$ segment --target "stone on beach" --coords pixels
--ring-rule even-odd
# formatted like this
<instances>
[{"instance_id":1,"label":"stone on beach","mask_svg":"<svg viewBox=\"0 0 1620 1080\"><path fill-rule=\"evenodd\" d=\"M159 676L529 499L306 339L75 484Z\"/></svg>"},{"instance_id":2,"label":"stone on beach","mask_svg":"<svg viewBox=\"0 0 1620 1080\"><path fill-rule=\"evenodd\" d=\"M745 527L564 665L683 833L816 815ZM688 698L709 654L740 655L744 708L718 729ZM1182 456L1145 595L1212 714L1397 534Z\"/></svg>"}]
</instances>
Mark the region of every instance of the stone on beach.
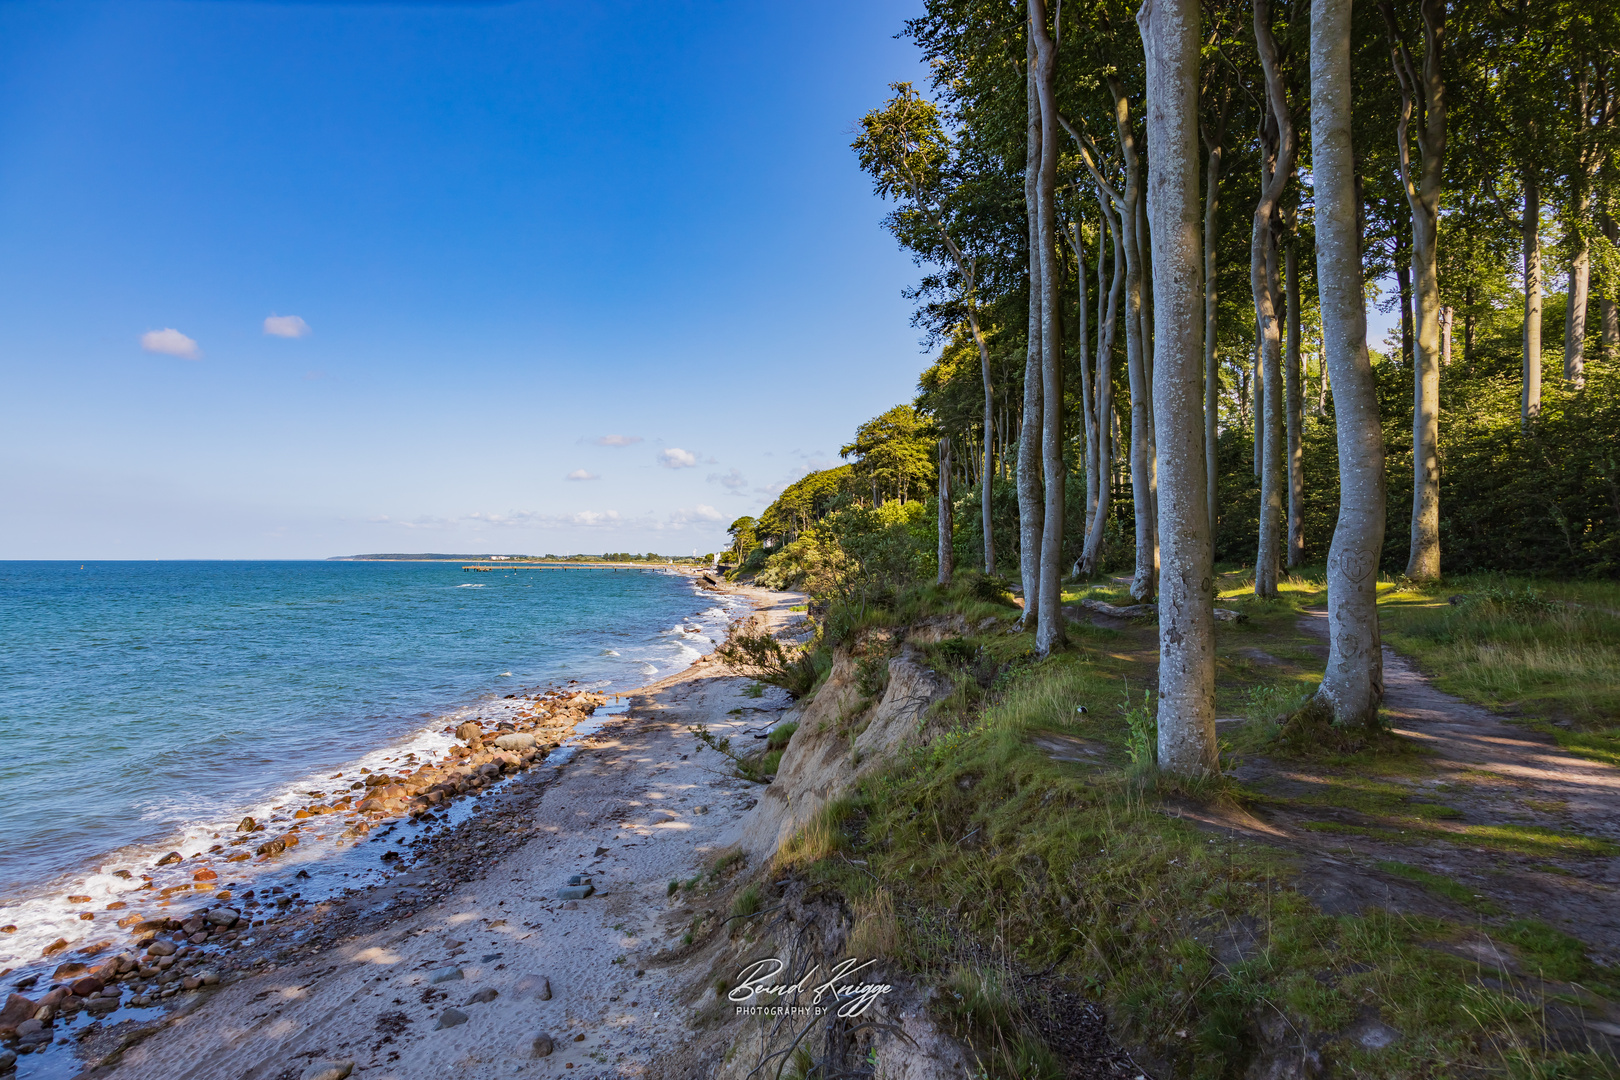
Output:
<instances>
[{"instance_id":1,"label":"stone on beach","mask_svg":"<svg viewBox=\"0 0 1620 1080\"><path fill-rule=\"evenodd\" d=\"M352 1072L355 1064L352 1059L323 1061L311 1064L301 1075L301 1080L345 1080Z\"/></svg>"},{"instance_id":2,"label":"stone on beach","mask_svg":"<svg viewBox=\"0 0 1620 1080\"><path fill-rule=\"evenodd\" d=\"M552 996L551 986L547 977L539 975L529 974L520 978L515 987L515 993L520 998L532 994L536 1000L550 1000Z\"/></svg>"},{"instance_id":3,"label":"stone on beach","mask_svg":"<svg viewBox=\"0 0 1620 1080\"><path fill-rule=\"evenodd\" d=\"M434 972L429 981L433 984L464 979L464 972L458 967L448 967Z\"/></svg>"},{"instance_id":4,"label":"stone on beach","mask_svg":"<svg viewBox=\"0 0 1620 1080\"><path fill-rule=\"evenodd\" d=\"M498 991L491 987L486 987L480 989L472 994L465 1004L478 1004L487 1003L494 1000L498 995Z\"/></svg>"},{"instance_id":5,"label":"stone on beach","mask_svg":"<svg viewBox=\"0 0 1620 1080\"><path fill-rule=\"evenodd\" d=\"M184 857L180 852L172 851L157 861L156 866L161 867L183 861Z\"/></svg>"},{"instance_id":6,"label":"stone on beach","mask_svg":"<svg viewBox=\"0 0 1620 1080\"><path fill-rule=\"evenodd\" d=\"M228 928L235 925L240 920L240 914L234 910L222 907L209 910L205 917L207 922L217 927Z\"/></svg>"},{"instance_id":7,"label":"stone on beach","mask_svg":"<svg viewBox=\"0 0 1620 1080\"><path fill-rule=\"evenodd\" d=\"M528 733L509 733L498 736L494 741L494 745L503 750L518 751L535 748L537 742L536 737Z\"/></svg>"},{"instance_id":8,"label":"stone on beach","mask_svg":"<svg viewBox=\"0 0 1620 1080\"><path fill-rule=\"evenodd\" d=\"M548 1032L540 1032L533 1037L530 1044L531 1056L535 1058L541 1058L551 1055L555 1048L555 1040Z\"/></svg>"},{"instance_id":9,"label":"stone on beach","mask_svg":"<svg viewBox=\"0 0 1620 1080\"><path fill-rule=\"evenodd\" d=\"M441 1015L435 1030L440 1030L455 1027L467 1022L469 1018L468 1015L456 1009L451 1008L444 1011Z\"/></svg>"}]
</instances>

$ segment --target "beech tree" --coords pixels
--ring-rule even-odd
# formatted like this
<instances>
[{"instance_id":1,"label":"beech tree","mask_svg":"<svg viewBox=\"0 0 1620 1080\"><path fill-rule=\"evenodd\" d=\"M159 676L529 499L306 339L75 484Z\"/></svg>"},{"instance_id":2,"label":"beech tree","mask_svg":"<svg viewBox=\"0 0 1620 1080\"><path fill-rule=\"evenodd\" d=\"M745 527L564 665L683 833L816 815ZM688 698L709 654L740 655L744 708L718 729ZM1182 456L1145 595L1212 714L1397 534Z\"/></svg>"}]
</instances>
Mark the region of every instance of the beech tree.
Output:
<instances>
[{"instance_id":1,"label":"beech tree","mask_svg":"<svg viewBox=\"0 0 1620 1080\"><path fill-rule=\"evenodd\" d=\"M1310 122L1315 205L1318 292L1323 324L1324 354L1331 380L1340 470L1340 508L1327 562L1329 657L1317 695L1338 722L1375 725L1383 691L1381 641L1376 604L1376 582L1385 525L1384 447L1375 382L1366 343L1366 322L1354 149L1352 145L1351 0L1312 0L1310 37L1311 107Z\"/></svg>"},{"instance_id":2,"label":"beech tree","mask_svg":"<svg viewBox=\"0 0 1620 1080\"><path fill-rule=\"evenodd\" d=\"M1439 400L1440 372L1439 289L1437 265L1438 223L1447 112L1446 88L1441 69L1446 17L1444 0L1419 0L1424 47L1421 74L1414 66L1389 0L1381 0L1380 8L1391 39L1392 66L1402 97L1396 132L1400 180L1411 210L1412 266L1416 280L1416 332L1413 378L1414 481L1410 553L1405 576L1414 580L1434 580L1440 576L1439 505ZM1419 168L1414 171L1408 137L1414 133L1419 152ZM1416 132L1410 128L1416 112Z\"/></svg>"},{"instance_id":3,"label":"beech tree","mask_svg":"<svg viewBox=\"0 0 1620 1080\"><path fill-rule=\"evenodd\" d=\"M984 464L981 471L984 572L995 573L991 484L994 420L991 359L978 316L978 259L963 248L953 234L949 203L952 143L942 124L938 107L920 98L909 82L891 84L895 94L883 109L870 112L861 119L862 132L853 144L863 169L873 176L879 197L902 199L902 207L886 220L890 230L919 256L937 261L947 253L955 272L962 310L980 358L984 393Z\"/></svg>"},{"instance_id":4,"label":"beech tree","mask_svg":"<svg viewBox=\"0 0 1620 1080\"><path fill-rule=\"evenodd\" d=\"M1151 257L1158 289L1155 299L1153 406L1158 438L1159 518L1163 561L1159 584L1159 671L1158 758L1161 769L1187 776L1217 773L1219 766L1214 719L1214 638L1212 557L1205 494L1203 399L1203 264L1200 229L1198 116L1201 21L1198 0L1146 0L1137 15L1147 59L1146 125L1149 157Z\"/></svg>"}]
</instances>

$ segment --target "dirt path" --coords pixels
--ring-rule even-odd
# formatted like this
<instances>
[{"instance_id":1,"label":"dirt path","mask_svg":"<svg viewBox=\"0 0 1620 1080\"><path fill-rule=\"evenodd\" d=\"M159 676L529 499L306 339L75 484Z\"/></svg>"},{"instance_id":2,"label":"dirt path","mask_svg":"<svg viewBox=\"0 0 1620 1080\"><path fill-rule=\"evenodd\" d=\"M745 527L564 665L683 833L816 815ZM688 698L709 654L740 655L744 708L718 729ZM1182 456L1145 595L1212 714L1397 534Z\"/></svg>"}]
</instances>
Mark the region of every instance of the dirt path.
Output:
<instances>
[{"instance_id":1,"label":"dirt path","mask_svg":"<svg viewBox=\"0 0 1620 1080\"><path fill-rule=\"evenodd\" d=\"M1395 823L1412 826L1404 833L1380 820L1379 807L1354 804L1359 780L1256 761L1245 769L1261 789L1286 798L1266 817L1319 849L1335 850L1360 862L1394 860L1468 886L1476 898L1514 915L1541 919L1584 941L1598 962L1620 963L1620 858L1581 849L1584 836L1620 841L1620 770L1566 753L1551 740L1434 688L1409 660L1386 647L1383 652L1386 687L1383 709L1397 734L1420 744L1430 755L1419 775L1378 777L1375 783L1407 790L1407 807L1394 810ZM1297 624L1305 634L1325 638L1326 613L1309 612ZM1332 786L1352 793L1337 809L1321 796Z\"/></svg>"},{"instance_id":2,"label":"dirt path","mask_svg":"<svg viewBox=\"0 0 1620 1080\"><path fill-rule=\"evenodd\" d=\"M587 739L544 789L493 820L522 818L500 827L534 837L502 857L482 860L477 873L433 906L229 985L93 1073L119 1080L181 1080L235 1076L247 1080L296 1080L314 1061L347 1059L365 1080L440 1080L447 1076L619 1076L645 1069L686 1029L677 996L685 981L679 970L647 963L651 955L677 944L692 913L683 892L671 893L668 883L698 875L735 840L738 819L755 803L756 787L721 770L717 755L698 751L687 726L700 723L742 741L769 723L773 700L745 696L750 681L705 662L633 696L629 713ZM773 594L761 610L768 625L784 625L797 596ZM572 874L589 874L596 894L573 902L556 896ZM545 1032L554 1044L547 1056L535 1056L535 1038ZM443 871L423 865L426 875L443 880Z\"/></svg>"}]
</instances>

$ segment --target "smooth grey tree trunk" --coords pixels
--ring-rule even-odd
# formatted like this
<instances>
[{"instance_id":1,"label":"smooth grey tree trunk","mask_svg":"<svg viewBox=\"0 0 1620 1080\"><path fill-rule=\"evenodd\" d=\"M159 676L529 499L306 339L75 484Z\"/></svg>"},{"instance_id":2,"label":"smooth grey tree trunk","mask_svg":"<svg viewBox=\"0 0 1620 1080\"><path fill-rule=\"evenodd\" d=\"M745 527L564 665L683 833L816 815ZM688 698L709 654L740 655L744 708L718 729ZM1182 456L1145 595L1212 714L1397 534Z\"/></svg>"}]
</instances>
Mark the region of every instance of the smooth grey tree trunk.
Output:
<instances>
[{"instance_id":1,"label":"smooth grey tree trunk","mask_svg":"<svg viewBox=\"0 0 1620 1080\"><path fill-rule=\"evenodd\" d=\"M954 509L951 498L950 479L952 462L951 443L948 435L938 440L938 550L937 554L938 570L937 583L945 586L951 582L954 572Z\"/></svg>"},{"instance_id":2,"label":"smooth grey tree trunk","mask_svg":"<svg viewBox=\"0 0 1620 1080\"><path fill-rule=\"evenodd\" d=\"M1045 657L1065 642L1065 624L1061 609L1062 551L1066 473L1063 456L1063 334L1060 303L1061 270L1056 239L1056 174L1061 143L1052 80L1057 50L1048 28L1045 0L1030 0L1029 9L1036 52L1036 83L1040 112L1041 152L1037 183L1038 226L1041 281L1042 468L1045 499L1041 538L1036 643L1038 653Z\"/></svg>"},{"instance_id":3,"label":"smooth grey tree trunk","mask_svg":"<svg viewBox=\"0 0 1620 1080\"><path fill-rule=\"evenodd\" d=\"M1526 426L1539 416L1541 404L1542 265L1539 240L1540 206L1539 178L1527 166L1523 186L1524 205L1521 223L1524 291L1524 314L1522 334L1521 421Z\"/></svg>"},{"instance_id":4,"label":"smooth grey tree trunk","mask_svg":"<svg viewBox=\"0 0 1620 1080\"><path fill-rule=\"evenodd\" d=\"M1574 245L1568 270L1563 367L1563 379L1571 389L1580 390L1585 386L1585 362L1584 351L1591 270L1590 242L1587 233L1588 201L1578 177L1571 177L1575 192L1569 214Z\"/></svg>"},{"instance_id":5,"label":"smooth grey tree trunk","mask_svg":"<svg viewBox=\"0 0 1620 1080\"><path fill-rule=\"evenodd\" d=\"M1341 723L1376 724L1383 688L1380 633L1376 604L1376 581L1385 528L1384 447L1374 379L1367 350L1356 169L1352 145L1351 0L1312 0L1310 31L1311 122L1318 284L1325 358L1331 378L1340 473L1340 510L1328 556L1329 658L1317 696Z\"/></svg>"},{"instance_id":6,"label":"smooth grey tree trunk","mask_svg":"<svg viewBox=\"0 0 1620 1080\"><path fill-rule=\"evenodd\" d=\"M1292 570L1305 562L1303 450L1302 446L1303 394L1300 350L1301 338L1301 303L1299 283L1296 232L1290 219L1285 248L1286 297L1286 341L1284 353L1284 388L1286 411L1287 496L1287 545L1286 566Z\"/></svg>"},{"instance_id":7,"label":"smooth grey tree trunk","mask_svg":"<svg viewBox=\"0 0 1620 1080\"><path fill-rule=\"evenodd\" d=\"M1024 189L1028 242L1028 320L1022 420L1017 451L1016 482L1020 523L1019 565L1025 605L1020 623L1026 630L1036 625L1039 596L1039 567L1043 508L1040 469L1043 300L1038 179L1043 148L1038 91L1036 87L1037 49L1035 35L1026 23L1026 148Z\"/></svg>"},{"instance_id":8,"label":"smooth grey tree trunk","mask_svg":"<svg viewBox=\"0 0 1620 1080\"><path fill-rule=\"evenodd\" d=\"M1135 565L1130 594L1139 602L1145 602L1157 593L1158 548L1153 505L1156 483L1154 477L1156 461L1152 435L1150 388L1143 330L1143 280L1138 222L1139 205L1142 198L1142 170L1124 87L1117 77L1110 76L1108 82L1115 104L1116 131L1125 163L1126 182L1119 213L1126 267L1124 318L1128 374L1131 397L1130 467L1135 521Z\"/></svg>"},{"instance_id":9,"label":"smooth grey tree trunk","mask_svg":"<svg viewBox=\"0 0 1620 1080\"><path fill-rule=\"evenodd\" d=\"M1208 147L1204 202L1204 419L1207 515L1212 533L1218 520L1218 427L1219 379L1217 349L1218 307L1217 269L1219 185L1229 98L1225 87L1214 132L1205 132Z\"/></svg>"},{"instance_id":10,"label":"smooth grey tree trunk","mask_svg":"<svg viewBox=\"0 0 1620 1080\"><path fill-rule=\"evenodd\" d=\"M1099 419L1099 487L1097 508L1082 551L1082 576L1089 578L1097 574L1111 506L1114 457L1118 426L1113 400L1112 360L1123 281L1124 254L1120 228L1107 191L1099 181L1096 186L1100 215L1098 269L1099 307L1094 379L1097 415ZM1103 243L1111 239L1113 252L1108 289L1102 289Z\"/></svg>"},{"instance_id":11,"label":"smooth grey tree trunk","mask_svg":"<svg viewBox=\"0 0 1620 1080\"><path fill-rule=\"evenodd\" d=\"M1090 535L1096 515L1099 492L1099 451L1098 438L1101 426L1095 408L1094 383L1089 348L1089 324L1088 266L1079 220L1062 230L1076 257L1078 293L1076 310L1077 319L1075 355L1079 358L1081 377L1081 433L1085 458L1085 509L1082 544ZM1076 561L1071 571L1074 576L1080 575L1084 556Z\"/></svg>"},{"instance_id":12,"label":"smooth grey tree trunk","mask_svg":"<svg viewBox=\"0 0 1620 1080\"><path fill-rule=\"evenodd\" d=\"M1159 588L1159 649L1158 756L1160 769L1181 776L1212 775L1220 771L1214 719L1214 640L1212 554L1206 498L1202 406L1203 320L1203 258L1200 233L1198 114L1200 38L1199 0L1146 0L1137 15L1147 58L1146 127L1150 170L1151 252L1157 282L1153 395L1159 475L1162 566Z\"/></svg>"},{"instance_id":13,"label":"smooth grey tree trunk","mask_svg":"<svg viewBox=\"0 0 1620 1080\"><path fill-rule=\"evenodd\" d=\"M1414 405L1413 500L1407 577L1416 581L1437 580L1442 572L1439 532L1439 460L1438 445L1440 358L1439 352L1438 213L1446 135L1447 101L1441 66L1446 13L1444 0L1420 0L1425 51L1420 76L1399 34L1389 1L1380 4L1392 41L1392 63L1403 99L1397 129L1399 173L1411 212L1412 230L1411 266L1415 280L1416 335L1413 368ZM1416 133L1420 162L1414 177L1407 134L1414 107L1419 111Z\"/></svg>"},{"instance_id":14,"label":"smooth grey tree trunk","mask_svg":"<svg viewBox=\"0 0 1620 1080\"><path fill-rule=\"evenodd\" d=\"M1277 304L1280 296L1279 201L1292 175L1296 150L1295 131L1279 68L1278 50L1271 29L1269 0L1253 0L1253 26L1263 73L1267 117L1262 127L1266 145L1260 156L1262 173L1260 195L1255 208L1251 252L1251 284L1259 333L1263 407L1258 412L1263 449L1261 456L1261 500L1254 589L1256 597L1276 597L1282 559L1285 489L1282 346Z\"/></svg>"}]
</instances>

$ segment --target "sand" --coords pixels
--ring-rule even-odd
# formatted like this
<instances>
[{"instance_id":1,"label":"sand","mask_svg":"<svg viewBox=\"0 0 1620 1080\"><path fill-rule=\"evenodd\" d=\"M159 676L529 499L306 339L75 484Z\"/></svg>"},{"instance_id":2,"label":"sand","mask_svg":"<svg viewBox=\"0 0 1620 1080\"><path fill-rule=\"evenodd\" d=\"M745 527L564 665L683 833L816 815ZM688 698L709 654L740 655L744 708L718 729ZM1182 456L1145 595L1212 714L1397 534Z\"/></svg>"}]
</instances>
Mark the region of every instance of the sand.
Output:
<instances>
[{"instance_id":1,"label":"sand","mask_svg":"<svg viewBox=\"0 0 1620 1080\"><path fill-rule=\"evenodd\" d=\"M668 886L703 872L737 841L740 817L757 801L760 786L734 777L718 754L701 746L687 728L699 723L750 748L789 703L780 690L749 698L750 680L707 661L636 693L627 712L584 739L566 764L512 780L454 839L476 870L437 901L410 914L393 916L387 887L341 905L361 929L328 944L312 931L305 946L282 951L279 962L196 996L163 1021L108 1031L84 1043L90 1075L144 1080L296 1078L323 1059L352 1059L355 1075L372 1080L440 1080L447 1076L621 1076L638 1074L686 1033L686 1011L676 998L685 980L678 968L649 962L659 951L677 947L693 912ZM803 597L748 589L766 623L778 629L800 618L788 610ZM554 895L572 874L589 874L597 893L569 904ZM429 881L455 877L425 858L413 876ZM532 1057L535 1036L545 1032L557 1046L549 1056ZM439 1028L445 1009L466 1014L465 1023ZM551 999L539 1000L533 985L547 980ZM431 981L453 968L461 977Z\"/></svg>"}]
</instances>

